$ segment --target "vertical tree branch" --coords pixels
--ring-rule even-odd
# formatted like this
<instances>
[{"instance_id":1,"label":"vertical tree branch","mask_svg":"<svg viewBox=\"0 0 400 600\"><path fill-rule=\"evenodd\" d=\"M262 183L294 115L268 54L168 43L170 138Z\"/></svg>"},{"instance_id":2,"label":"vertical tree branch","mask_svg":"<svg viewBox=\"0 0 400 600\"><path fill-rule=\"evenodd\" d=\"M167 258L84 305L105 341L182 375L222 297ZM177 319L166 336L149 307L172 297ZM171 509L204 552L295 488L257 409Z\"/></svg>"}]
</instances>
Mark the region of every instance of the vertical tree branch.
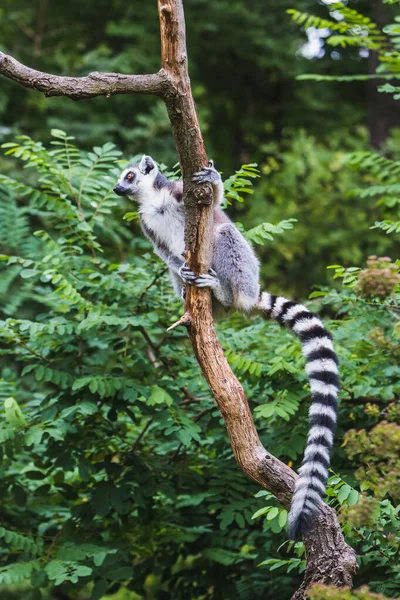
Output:
<instances>
[{"instance_id":1,"label":"vertical tree branch","mask_svg":"<svg viewBox=\"0 0 400 600\"><path fill-rule=\"evenodd\" d=\"M206 155L190 85L187 62L185 26L182 0L158 0L161 32L162 66L173 85L174 92L164 96L179 157L183 174L186 215L186 230L185 235L188 265L196 272L206 272L210 264L212 241L212 202L210 189L201 189L199 195L190 183L192 174L206 163ZM248 476L273 493L285 507L289 508L293 489L297 475L288 467L265 450L258 436L242 386L230 369L215 331L211 310L209 290L189 288L185 301L185 311L188 322L189 335L199 364L215 398L224 420L235 457L240 467ZM306 589L314 583L328 583L338 586L351 585L356 566L355 552L345 544L334 510L326 506L305 541L308 561L305 579L301 587L294 596L292 600L303 600Z\"/></svg>"}]
</instances>

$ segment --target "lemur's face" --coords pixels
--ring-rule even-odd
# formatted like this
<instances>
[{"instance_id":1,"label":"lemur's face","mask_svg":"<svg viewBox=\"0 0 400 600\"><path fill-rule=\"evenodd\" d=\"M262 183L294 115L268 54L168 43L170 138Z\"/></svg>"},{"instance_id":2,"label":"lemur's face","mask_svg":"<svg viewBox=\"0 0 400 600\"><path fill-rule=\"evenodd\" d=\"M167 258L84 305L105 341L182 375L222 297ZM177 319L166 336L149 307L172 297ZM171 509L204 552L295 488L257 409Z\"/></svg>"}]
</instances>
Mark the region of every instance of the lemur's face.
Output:
<instances>
[{"instance_id":1,"label":"lemur's face","mask_svg":"<svg viewBox=\"0 0 400 600\"><path fill-rule=\"evenodd\" d=\"M120 196L127 196L130 198L135 200L141 192L145 193L146 189L152 186L155 178L158 172L158 168L150 156L143 155L141 161L128 167L124 170L119 178L116 186L113 191Z\"/></svg>"}]
</instances>

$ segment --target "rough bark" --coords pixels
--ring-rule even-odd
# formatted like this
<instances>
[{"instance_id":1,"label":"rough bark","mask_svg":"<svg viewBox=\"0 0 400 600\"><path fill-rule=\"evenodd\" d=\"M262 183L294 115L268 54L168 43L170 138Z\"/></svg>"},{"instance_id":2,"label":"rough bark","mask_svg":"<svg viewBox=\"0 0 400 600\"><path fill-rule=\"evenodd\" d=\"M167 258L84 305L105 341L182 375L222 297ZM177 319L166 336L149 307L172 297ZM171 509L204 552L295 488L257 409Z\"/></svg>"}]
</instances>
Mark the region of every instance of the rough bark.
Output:
<instances>
[{"instance_id":1,"label":"rough bark","mask_svg":"<svg viewBox=\"0 0 400 600\"><path fill-rule=\"evenodd\" d=\"M10 56L0 52L0 73L25 87L42 92L48 97L53 96L65 96L77 101L102 95L109 97L116 94L132 94L137 93L161 95L168 86L168 82L163 71L149 75L128 75L116 73L107 73L93 72L84 77L74 77L53 75L27 67Z\"/></svg>"},{"instance_id":2,"label":"rough bark","mask_svg":"<svg viewBox=\"0 0 400 600\"><path fill-rule=\"evenodd\" d=\"M183 174L185 207L187 212L186 229L187 263L196 272L204 272L209 268L212 249L212 190L209 184L194 186L191 182L192 174L208 162L195 107L188 73L185 28L182 0L158 0L161 34L162 68L157 74L137 76L112 73L92 73L85 77L60 77L31 69L0 52L0 73L26 87L42 91L48 96L66 96L76 100L102 95L108 96L124 93L152 93L161 96L166 104ZM185 302L185 314L180 323L186 325L198 362L214 396L225 422L235 458L241 468L249 477L274 494L285 508L289 508L295 481L297 476L289 467L267 452L260 442L242 386L232 372L226 360L216 334L211 312L210 290L189 287ZM305 590L315 582L339 586L351 585L356 566L356 554L345 543L334 511L325 505L306 541L307 567L304 581L292 600L305 599Z\"/></svg>"}]
</instances>

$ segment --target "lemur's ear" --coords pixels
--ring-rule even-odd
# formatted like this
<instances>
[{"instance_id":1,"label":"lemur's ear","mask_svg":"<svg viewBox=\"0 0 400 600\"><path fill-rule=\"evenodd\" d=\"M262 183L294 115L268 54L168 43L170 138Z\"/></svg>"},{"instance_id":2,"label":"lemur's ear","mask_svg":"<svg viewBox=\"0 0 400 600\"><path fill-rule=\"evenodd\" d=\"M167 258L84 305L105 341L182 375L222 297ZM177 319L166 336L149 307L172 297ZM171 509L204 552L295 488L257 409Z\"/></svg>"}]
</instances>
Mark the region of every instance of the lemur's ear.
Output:
<instances>
[{"instance_id":1,"label":"lemur's ear","mask_svg":"<svg viewBox=\"0 0 400 600\"><path fill-rule=\"evenodd\" d=\"M140 170L142 174L146 175L152 171L156 166L153 160L150 156L144 154L139 164L139 170Z\"/></svg>"}]
</instances>

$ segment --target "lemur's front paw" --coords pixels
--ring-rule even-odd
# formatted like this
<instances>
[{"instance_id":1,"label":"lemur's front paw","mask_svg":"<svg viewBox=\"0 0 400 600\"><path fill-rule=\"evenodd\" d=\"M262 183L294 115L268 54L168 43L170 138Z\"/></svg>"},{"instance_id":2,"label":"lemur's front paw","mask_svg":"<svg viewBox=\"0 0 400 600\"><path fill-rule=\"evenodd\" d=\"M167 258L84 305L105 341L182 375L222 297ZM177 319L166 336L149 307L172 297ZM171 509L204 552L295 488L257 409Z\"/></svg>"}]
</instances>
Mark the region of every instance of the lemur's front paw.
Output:
<instances>
[{"instance_id":1,"label":"lemur's front paw","mask_svg":"<svg viewBox=\"0 0 400 600\"><path fill-rule=\"evenodd\" d=\"M214 184L220 181L221 177L219 173L214 166L214 162L210 159L208 167L203 167L201 171L198 172L193 175L192 180L195 183L202 183L206 182Z\"/></svg>"},{"instance_id":2,"label":"lemur's front paw","mask_svg":"<svg viewBox=\"0 0 400 600\"><path fill-rule=\"evenodd\" d=\"M188 267L187 268L186 263L179 269L179 274L180 278L185 282L183 283L191 284L193 285L195 281L196 277L195 273Z\"/></svg>"},{"instance_id":3,"label":"lemur's front paw","mask_svg":"<svg viewBox=\"0 0 400 600\"><path fill-rule=\"evenodd\" d=\"M196 287L201 288L205 287L209 287L213 289L219 285L219 282L217 274L213 269L209 269L208 274L201 274L195 279L194 283Z\"/></svg>"}]
</instances>

